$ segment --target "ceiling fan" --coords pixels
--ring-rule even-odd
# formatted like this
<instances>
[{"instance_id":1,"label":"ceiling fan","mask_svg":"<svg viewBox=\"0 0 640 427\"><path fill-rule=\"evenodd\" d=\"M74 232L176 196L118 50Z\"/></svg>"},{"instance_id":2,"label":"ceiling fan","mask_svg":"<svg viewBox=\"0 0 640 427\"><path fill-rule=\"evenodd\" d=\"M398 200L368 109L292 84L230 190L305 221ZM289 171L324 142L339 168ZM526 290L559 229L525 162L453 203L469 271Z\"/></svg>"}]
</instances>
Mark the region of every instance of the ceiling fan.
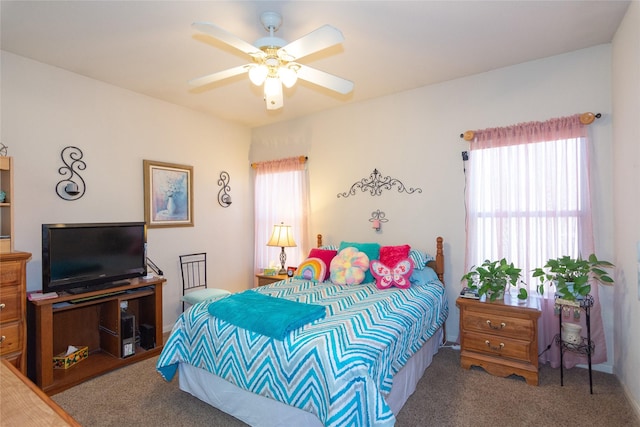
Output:
<instances>
[{"instance_id":1,"label":"ceiling fan","mask_svg":"<svg viewBox=\"0 0 640 427\"><path fill-rule=\"evenodd\" d=\"M261 22L270 35L258 39L253 45L209 22L193 22L192 27L217 39L249 55L253 62L197 78L188 82L193 86L202 86L247 72L252 83L259 86L264 84L264 98L268 110L283 108L283 92L282 85L289 88L295 84L298 78L345 95L353 90L353 82L299 63L299 59L342 42L344 38L339 30L329 25L325 25L290 43L273 35L282 23L282 16L275 12L264 12L261 16Z\"/></svg>"}]
</instances>

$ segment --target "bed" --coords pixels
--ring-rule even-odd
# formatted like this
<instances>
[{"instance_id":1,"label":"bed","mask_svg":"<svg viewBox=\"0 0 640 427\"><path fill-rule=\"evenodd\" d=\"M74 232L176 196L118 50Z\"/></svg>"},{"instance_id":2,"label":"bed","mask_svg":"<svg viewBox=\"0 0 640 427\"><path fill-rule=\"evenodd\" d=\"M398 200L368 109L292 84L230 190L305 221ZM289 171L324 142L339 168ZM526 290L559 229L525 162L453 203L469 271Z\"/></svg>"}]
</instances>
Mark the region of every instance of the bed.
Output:
<instances>
[{"instance_id":1,"label":"bed","mask_svg":"<svg viewBox=\"0 0 640 427\"><path fill-rule=\"evenodd\" d=\"M157 362L157 371L169 382L178 374L180 388L213 406L253 426L278 426L285 425L316 426L369 425L390 426L395 424L395 417L413 391L444 339L443 331L448 309L443 279L444 261L441 237L437 239L435 258L421 269L421 281L412 283L408 288L391 287L380 290L375 281L346 286L333 284L330 280L320 281L292 278L243 292L316 306L323 306L324 317L297 328L280 339L266 336L232 324L210 314L222 301L210 301L194 305L179 317Z\"/></svg>"}]
</instances>

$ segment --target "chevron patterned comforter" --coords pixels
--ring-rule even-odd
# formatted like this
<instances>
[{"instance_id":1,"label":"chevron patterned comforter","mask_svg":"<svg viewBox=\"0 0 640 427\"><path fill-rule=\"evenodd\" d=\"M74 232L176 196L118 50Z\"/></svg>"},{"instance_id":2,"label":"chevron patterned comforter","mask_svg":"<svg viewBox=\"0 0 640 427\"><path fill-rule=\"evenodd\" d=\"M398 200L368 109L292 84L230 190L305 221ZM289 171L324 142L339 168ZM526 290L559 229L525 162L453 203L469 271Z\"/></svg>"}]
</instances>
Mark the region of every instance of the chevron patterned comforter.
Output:
<instances>
[{"instance_id":1,"label":"chevron patterned comforter","mask_svg":"<svg viewBox=\"0 0 640 427\"><path fill-rule=\"evenodd\" d=\"M327 316L295 331L281 341L239 328L211 316L208 312L206 302L195 305L179 317L157 363L157 369L167 381L171 381L179 363L187 363L206 370L244 389L285 403L317 415L325 426L392 426L396 420L385 399L392 386L393 376L422 345L446 320L448 309L444 287L438 282L422 285L413 285L407 289L377 289L374 283L351 286L339 286L328 282L316 283L295 278L254 289L256 292L297 301L324 305L327 309Z\"/></svg>"}]
</instances>

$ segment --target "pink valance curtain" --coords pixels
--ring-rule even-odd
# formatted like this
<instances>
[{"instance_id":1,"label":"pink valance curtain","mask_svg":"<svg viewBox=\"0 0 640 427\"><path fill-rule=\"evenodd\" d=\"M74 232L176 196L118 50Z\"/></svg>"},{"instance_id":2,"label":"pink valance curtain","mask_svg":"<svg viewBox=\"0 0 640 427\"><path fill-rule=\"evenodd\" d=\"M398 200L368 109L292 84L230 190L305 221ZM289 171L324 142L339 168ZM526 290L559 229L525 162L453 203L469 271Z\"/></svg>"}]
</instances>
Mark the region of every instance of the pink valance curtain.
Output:
<instances>
[{"instance_id":1,"label":"pink valance curtain","mask_svg":"<svg viewBox=\"0 0 640 427\"><path fill-rule=\"evenodd\" d=\"M477 131L471 143L466 170L467 241L465 262L467 270L487 259L505 258L523 270L524 280L528 285L529 296L540 297L543 312L539 322L538 344L541 362L549 362L554 367L559 366L559 351L552 338L558 333L558 317L554 313L553 294L538 295L536 288L540 280L531 278L531 270L544 265L547 259L565 255L586 256L594 252L590 189L588 128L580 122L578 115L540 122L532 122ZM597 285L593 284L591 293L596 302L591 311L591 333L595 346L592 363L606 362L606 348L600 310ZM586 363L586 357L567 352L564 357L565 367L571 367L578 363ZM585 315L583 311L580 321L586 337ZM550 343L552 348L543 352Z\"/></svg>"},{"instance_id":2,"label":"pink valance curtain","mask_svg":"<svg viewBox=\"0 0 640 427\"><path fill-rule=\"evenodd\" d=\"M285 249L287 257L287 266L298 266L306 256L305 250L309 249L307 220L309 206L308 193L308 183L306 163L297 157L254 163L255 172L254 191L254 211L255 219L254 223L255 239L254 268L256 272L276 262L279 269L279 256L281 249L266 246L275 225L283 223L292 227L293 237L297 246Z\"/></svg>"}]
</instances>

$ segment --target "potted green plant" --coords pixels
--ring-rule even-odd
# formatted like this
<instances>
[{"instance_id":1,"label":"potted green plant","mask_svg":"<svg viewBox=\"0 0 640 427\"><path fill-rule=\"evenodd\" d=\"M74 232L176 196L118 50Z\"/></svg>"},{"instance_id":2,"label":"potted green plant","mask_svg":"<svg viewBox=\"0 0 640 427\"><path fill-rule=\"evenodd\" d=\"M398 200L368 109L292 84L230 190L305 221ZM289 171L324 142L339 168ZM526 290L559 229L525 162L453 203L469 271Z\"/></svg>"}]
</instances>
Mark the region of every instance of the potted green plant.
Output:
<instances>
[{"instance_id":1,"label":"potted green plant","mask_svg":"<svg viewBox=\"0 0 640 427\"><path fill-rule=\"evenodd\" d=\"M599 282L605 285L612 285L614 281L603 268L611 268L615 266L607 261L598 259L595 254L591 254L586 260L581 257L575 258L566 255L558 258L549 259L544 266L534 269L532 275L534 278L538 277L540 281L538 289L540 295L544 293L545 284L555 285L557 295L561 298L571 301L582 298L591 292L591 282Z\"/></svg>"},{"instance_id":2,"label":"potted green plant","mask_svg":"<svg viewBox=\"0 0 640 427\"><path fill-rule=\"evenodd\" d=\"M486 295L490 301L494 301L498 299L502 299L510 286L518 287L518 282L521 276L521 269L515 267L513 263L509 263L505 258L497 261L485 260L482 265L472 267L470 271L463 276L461 280L466 280L468 288L477 291L479 296ZM525 288L520 288L518 295L518 299L525 299L529 296Z\"/></svg>"}]
</instances>

